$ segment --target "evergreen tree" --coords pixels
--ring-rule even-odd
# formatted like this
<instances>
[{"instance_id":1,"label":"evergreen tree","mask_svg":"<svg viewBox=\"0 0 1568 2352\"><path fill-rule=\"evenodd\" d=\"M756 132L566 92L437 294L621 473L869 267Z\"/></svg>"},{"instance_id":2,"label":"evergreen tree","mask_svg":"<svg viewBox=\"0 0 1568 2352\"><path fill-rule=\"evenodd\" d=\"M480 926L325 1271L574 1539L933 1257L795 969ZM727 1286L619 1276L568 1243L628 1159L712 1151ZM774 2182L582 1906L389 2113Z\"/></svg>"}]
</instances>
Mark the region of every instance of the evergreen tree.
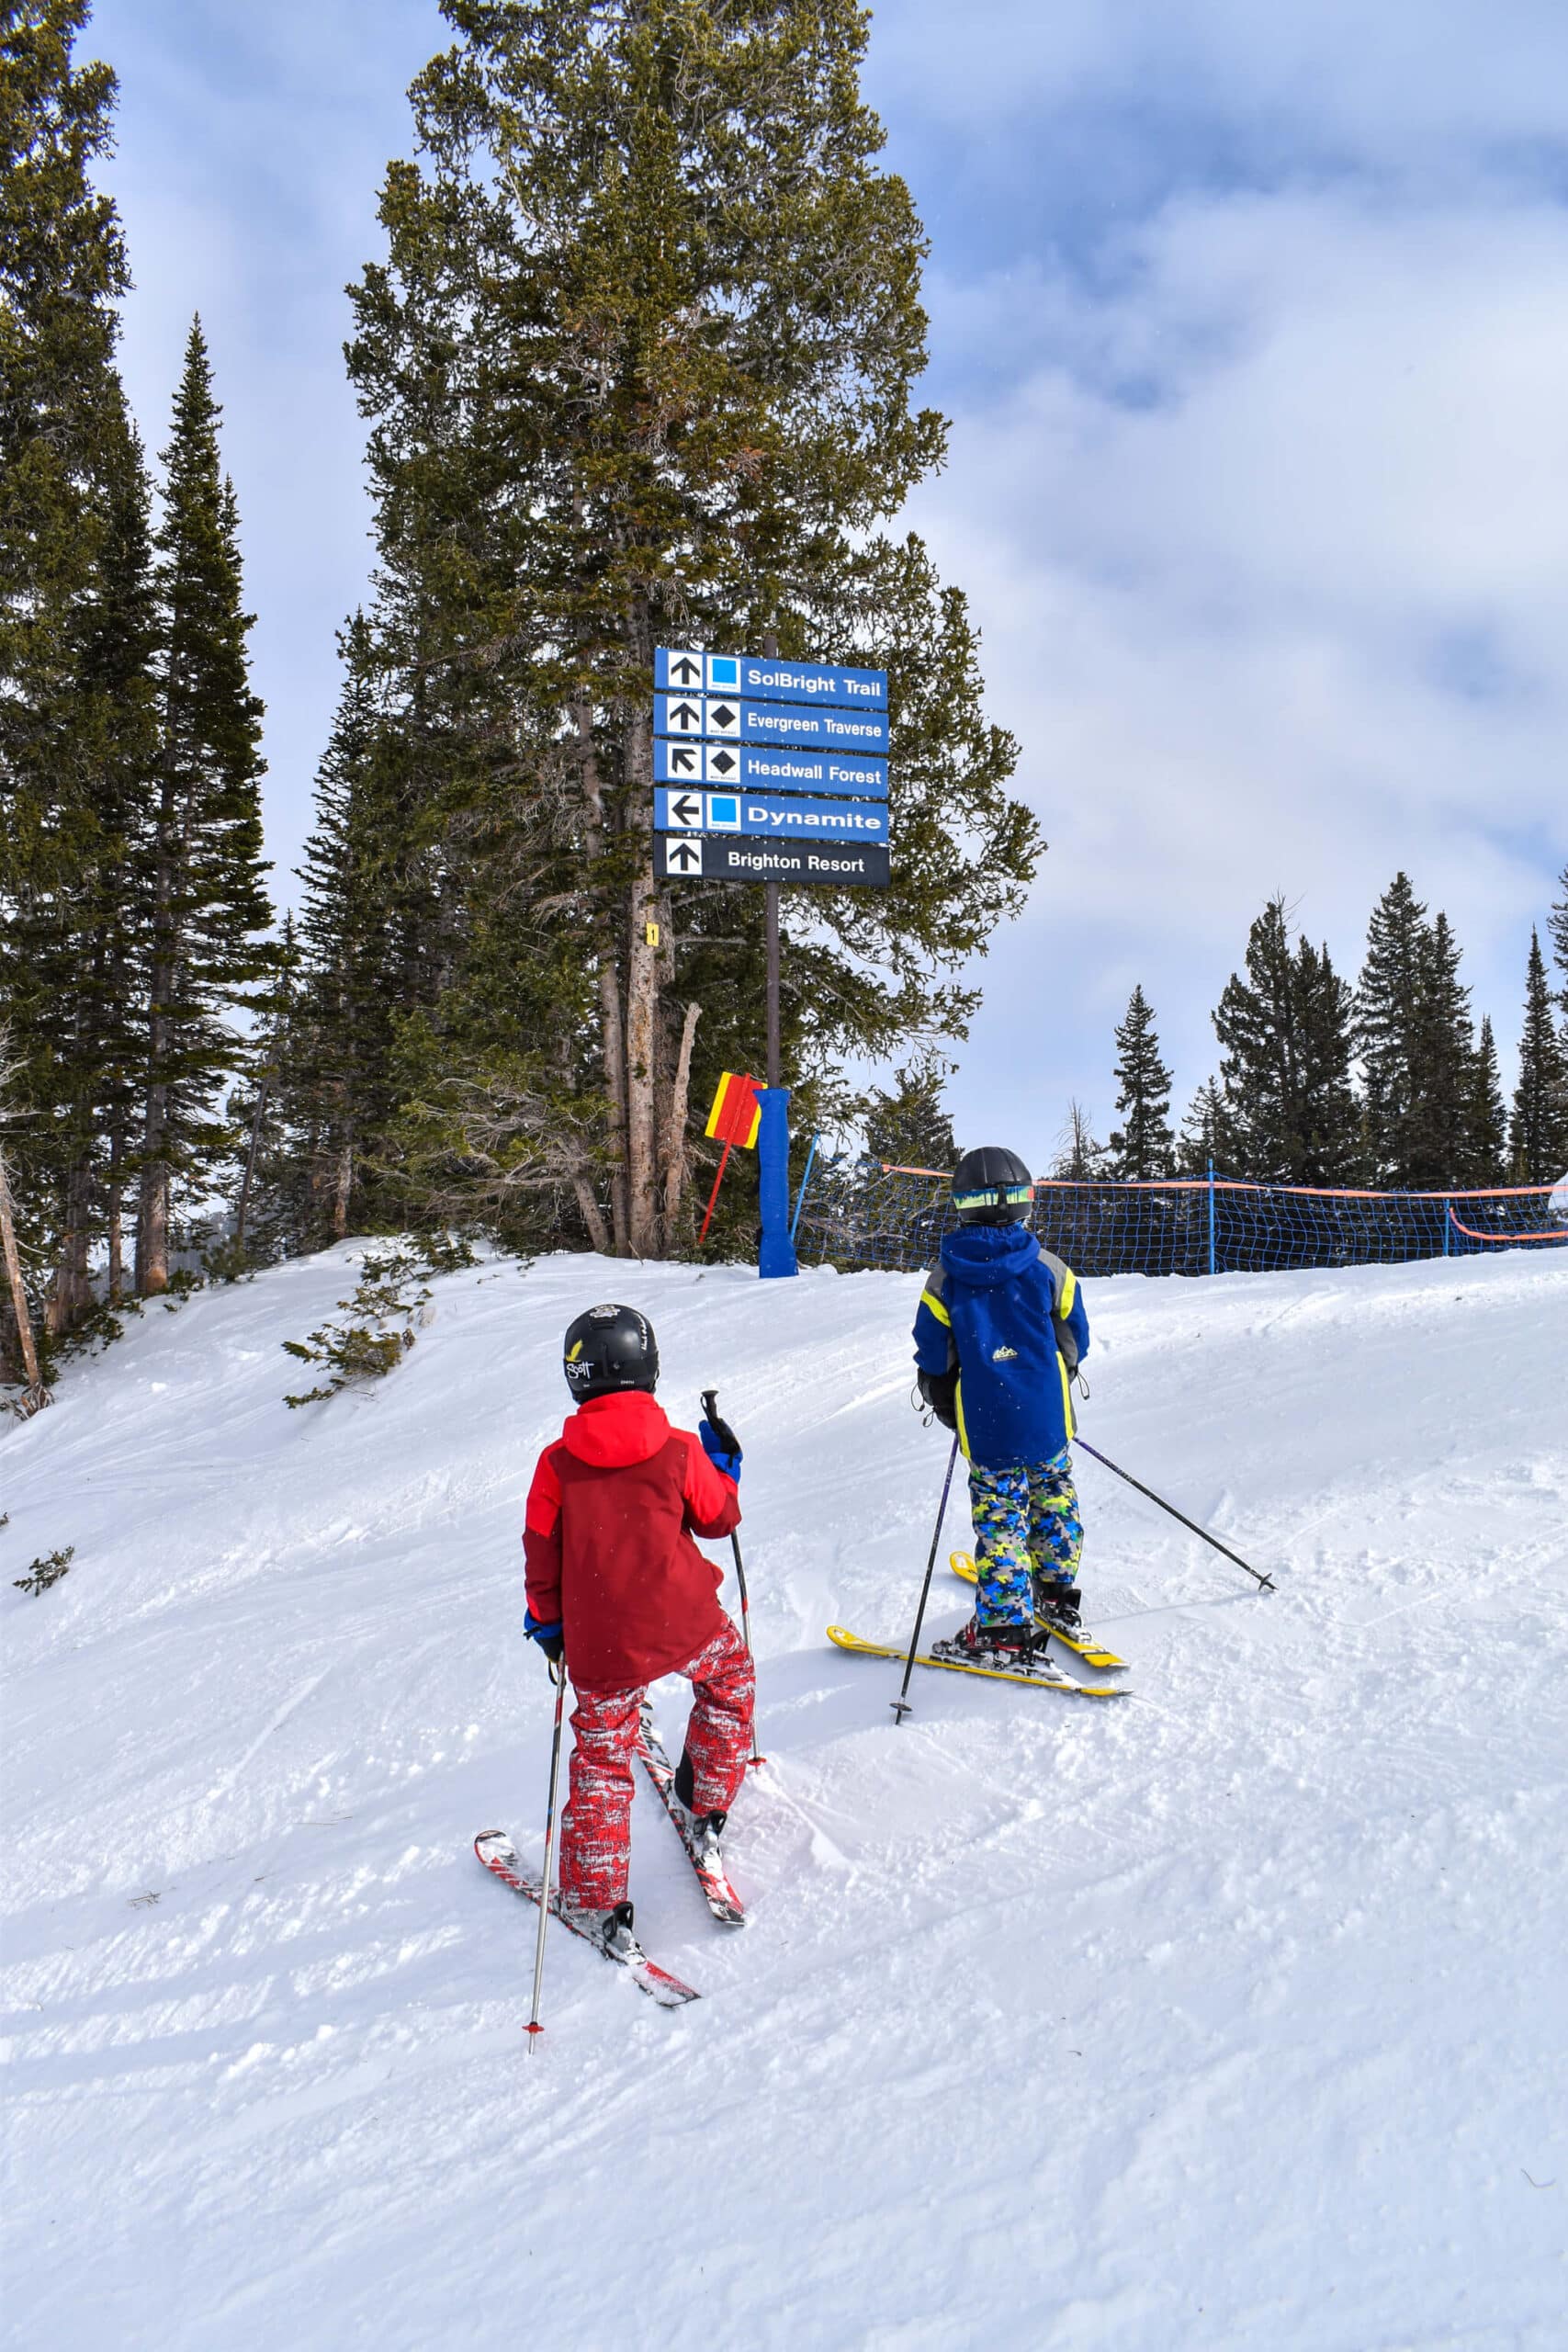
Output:
<instances>
[{"instance_id":1,"label":"evergreen tree","mask_svg":"<svg viewBox=\"0 0 1568 2352\"><path fill-rule=\"evenodd\" d=\"M1557 994L1565 1030L1568 1031L1568 865L1564 867L1558 880L1562 896L1552 906L1549 919L1550 930L1553 946L1553 956L1561 978Z\"/></svg>"},{"instance_id":2,"label":"evergreen tree","mask_svg":"<svg viewBox=\"0 0 1568 2352\"><path fill-rule=\"evenodd\" d=\"M1463 1184L1477 1188L1506 1183L1507 1170L1507 1121L1491 1018L1483 1016L1468 1074L1468 1094L1464 1115L1466 1155L1462 1167L1455 1172Z\"/></svg>"},{"instance_id":3,"label":"evergreen tree","mask_svg":"<svg viewBox=\"0 0 1568 2352\"><path fill-rule=\"evenodd\" d=\"M1408 877L1402 870L1381 898L1370 922L1366 956L1356 991L1355 1040L1363 1071L1365 1133L1370 1161L1369 1177L1373 1184L1404 1186L1416 1181L1411 1171L1419 1151L1414 1130L1418 1118L1425 1057L1421 1034L1424 992L1430 955L1425 907L1417 900Z\"/></svg>"},{"instance_id":4,"label":"evergreen tree","mask_svg":"<svg viewBox=\"0 0 1568 2352\"><path fill-rule=\"evenodd\" d=\"M391 168L380 206L390 251L357 287L351 370L368 417L381 557L373 636L400 771L378 857L419 920L391 1074L403 1107L362 1149L426 1203L514 1204L638 1253L673 1246L684 1233L688 1091L762 1059L761 892L658 887L651 876L652 658L656 643L761 650L770 629L785 656L885 663L892 678L895 884L887 893L812 891L785 949L784 1051L805 1110L821 1109L832 1066L852 1052L889 1057L913 1035L961 1035L975 994L950 978L1021 901L1039 846L1032 818L1005 794L1015 746L984 720L975 635L961 596L939 585L920 543L879 530L943 453L942 419L909 404L925 350L917 285L924 244L905 185L875 165L883 134L856 87L867 24L852 0L738 0L716 14L695 0L445 0L458 41L413 86L422 162Z\"/></svg>"},{"instance_id":5,"label":"evergreen tree","mask_svg":"<svg viewBox=\"0 0 1568 2352\"><path fill-rule=\"evenodd\" d=\"M1523 1184L1554 1183L1568 1167L1568 1056L1553 1023L1551 995L1538 931L1532 929L1518 1080L1514 1096L1509 1141L1514 1182Z\"/></svg>"},{"instance_id":6,"label":"evergreen tree","mask_svg":"<svg viewBox=\"0 0 1568 2352\"><path fill-rule=\"evenodd\" d=\"M1315 949L1303 937L1292 953L1288 914L1282 899L1275 899L1252 926L1247 946L1246 980L1233 974L1213 1019L1223 1049L1220 1083L1237 1173L1263 1182L1332 1185L1348 1181L1357 1174L1359 1122L1349 1077L1351 993L1335 974L1326 947Z\"/></svg>"},{"instance_id":7,"label":"evergreen tree","mask_svg":"<svg viewBox=\"0 0 1568 2352\"><path fill-rule=\"evenodd\" d=\"M107 1232L112 1289L118 1272L117 1204L134 1095L135 894L131 875L152 741L145 472L113 364L117 302L128 277L114 208L90 187L89 164L109 143L115 78L103 64L77 65L73 46L88 11L78 0L36 0L0 17L0 975L18 1060L17 1154L26 1238L34 1259L52 1266L43 1319L50 1335L70 1332L93 1307L87 1268L94 1237Z\"/></svg>"},{"instance_id":8,"label":"evergreen tree","mask_svg":"<svg viewBox=\"0 0 1568 2352\"><path fill-rule=\"evenodd\" d=\"M887 1165L925 1169L940 1172L952 1171L959 1157L951 1119L942 1102L946 1068L937 1057L929 1056L897 1070L897 1092L873 1091L866 1119L866 1146L869 1156Z\"/></svg>"},{"instance_id":9,"label":"evergreen tree","mask_svg":"<svg viewBox=\"0 0 1568 2352\"><path fill-rule=\"evenodd\" d=\"M1240 1145L1234 1129L1226 1102L1217 1079L1212 1077L1197 1091L1183 1119L1178 1149L1179 1172L1194 1177L1206 1176L1211 1167L1220 1173L1234 1173L1240 1164Z\"/></svg>"},{"instance_id":10,"label":"evergreen tree","mask_svg":"<svg viewBox=\"0 0 1568 2352\"><path fill-rule=\"evenodd\" d=\"M385 1204L361 1153L362 1139L384 1134L394 1108L395 1008L407 982L404 934L419 922L399 904L395 867L381 854L396 835L399 816L387 789L391 753L376 701L377 673L370 630L362 614L355 614L339 641L346 674L333 726L316 781L316 820L299 876L304 886L299 919L300 990L291 1051L280 1080L288 1117L309 1175L310 1203L304 1224L310 1247L343 1238L350 1230L374 1230Z\"/></svg>"},{"instance_id":11,"label":"evergreen tree","mask_svg":"<svg viewBox=\"0 0 1568 2352\"><path fill-rule=\"evenodd\" d=\"M1144 1180L1168 1177L1174 1170L1175 1148L1168 1118L1171 1078L1160 1056L1152 1010L1139 984L1134 989L1123 1022L1114 1031L1118 1056L1114 1070L1120 1086L1116 1107L1124 1124L1110 1135L1107 1170L1113 1178Z\"/></svg>"},{"instance_id":12,"label":"evergreen tree","mask_svg":"<svg viewBox=\"0 0 1568 2352\"><path fill-rule=\"evenodd\" d=\"M165 466L162 524L155 539L160 655L156 808L147 855L149 1006L137 1247L137 1287L144 1295L167 1287L174 1185L208 1179L232 1142L216 1100L225 1077L246 1061L246 1047L226 1016L254 1002L249 989L276 968L276 951L265 944L272 915L265 886L259 797L261 707L249 687L234 496L220 467L217 406L199 320L191 328Z\"/></svg>"}]
</instances>

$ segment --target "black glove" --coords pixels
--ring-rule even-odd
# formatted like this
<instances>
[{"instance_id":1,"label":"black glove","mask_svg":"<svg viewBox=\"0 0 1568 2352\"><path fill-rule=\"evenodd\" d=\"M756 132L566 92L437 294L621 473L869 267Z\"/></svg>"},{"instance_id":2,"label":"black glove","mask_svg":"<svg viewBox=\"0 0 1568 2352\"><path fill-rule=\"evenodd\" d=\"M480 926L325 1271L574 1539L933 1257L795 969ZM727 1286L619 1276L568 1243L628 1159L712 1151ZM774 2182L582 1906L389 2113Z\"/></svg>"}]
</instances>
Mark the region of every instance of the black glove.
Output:
<instances>
[{"instance_id":1,"label":"black glove","mask_svg":"<svg viewBox=\"0 0 1568 2352\"><path fill-rule=\"evenodd\" d=\"M542 1624L533 1618L531 1612L525 1609L525 1637L535 1642L553 1668L560 1666L564 1654L564 1636L561 1623Z\"/></svg>"},{"instance_id":2,"label":"black glove","mask_svg":"<svg viewBox=\"0 0 1568 2352\"><path fill-rule=\"evenodd\" d=\"M956 1369L936 1374L920 1369L918 1373L918 1385L921 1396L939 1421L948 1430L957 1431L956 1392L959 1375Z\"/></svg>"}]
</instances>

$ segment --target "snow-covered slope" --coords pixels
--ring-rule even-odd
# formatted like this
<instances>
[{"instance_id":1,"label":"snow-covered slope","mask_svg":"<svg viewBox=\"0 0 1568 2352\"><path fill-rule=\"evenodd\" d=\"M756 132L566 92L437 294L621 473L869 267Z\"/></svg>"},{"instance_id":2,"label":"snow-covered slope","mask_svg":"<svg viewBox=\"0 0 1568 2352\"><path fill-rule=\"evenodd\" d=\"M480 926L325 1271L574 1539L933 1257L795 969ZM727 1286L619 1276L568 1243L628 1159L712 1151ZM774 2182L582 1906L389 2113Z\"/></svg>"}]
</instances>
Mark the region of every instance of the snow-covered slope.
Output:
<instances>
[{"instance_id":1,"label":"snow-covered slope","mask_svg":"<svg viewBox=\"0 0 1568 2352\"><path fill-rule=\"evenodd\" d=\"M829 1649L827 1622L896 1636L908 1629L944 1455L908 1407L911 1282L872 1274L761 1286L744 1272L500 1261L437 1283L437 1320L378 1392L289 1413L281 1352L344 1290L344 1251L147 1317L0 1446L0 1611L7 1641L6 1984L12 2108L5 2343L16 2352L435 2352L447 2347L1557 2347L1568 2340L1568 1255L1293 1276L1089 1284L1096 1336L1084 1434L1280 1576L1273 1600L1085 1459L1086 1594L1139 1692L1112 1706L921 1674L904 1728L888 1713L897 1670ZM677 1419L715 1382L747 1445L745 1537L769 1762L737 1804L729 1851L752 1921L739 1937L714 1927L652 1799L637 1804L633 1888L647 1944L707 1996L673 2017L564 1936L547 1959L546 2039L531 2057L522 2037L535 1915L481 1872L468 1840L496 1822L538 1850L551 1694L521 1634L520 1507L534 1453L563 1416L558 1339L572 1312L619 1294L656 1318ZM10 1590L34 1554L73 1543L70 1577L38 1600ZM942 1574L933 1623L956 1624L967 1596Z\"/></svg>"}]
</instances>

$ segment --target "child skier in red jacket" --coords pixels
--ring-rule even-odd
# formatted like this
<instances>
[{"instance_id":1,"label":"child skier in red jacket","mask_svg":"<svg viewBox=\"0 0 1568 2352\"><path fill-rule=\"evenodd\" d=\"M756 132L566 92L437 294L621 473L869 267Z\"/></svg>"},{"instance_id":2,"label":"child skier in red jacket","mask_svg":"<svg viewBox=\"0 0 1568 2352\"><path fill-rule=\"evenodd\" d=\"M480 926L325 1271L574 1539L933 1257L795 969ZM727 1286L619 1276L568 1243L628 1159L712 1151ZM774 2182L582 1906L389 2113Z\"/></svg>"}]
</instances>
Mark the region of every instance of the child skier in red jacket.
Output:
<instances>
[{"instance_id":1,"label":"child skier in red jacket","mask_svg":"<svg viewBox=\"0 0 1568 2352\"><path fill-rule=\"evenodd\" d=\"M564 1372L578 1408L537 1463L525 1510L526 1630L558 1668L563 1656L576 1692L569 1801L561 1819L559 1894L575 1918L618 1951L632 1944L632 1906L626 1899L634 1753L645 1686L673 1671L694 1684L694 1702L674 1786L700 1849L714 1858L750 1749L755 1678L747 1647L716 1599L723 1571L699 1551L692 1537L722 1538L738 1526L740 1451L728 1429L703 1421L700 1438L672 1427L653 1396L660 1365L653 1329L636 1309L605 1304L576 1318L564 1336Z\"/></svg>"}]
</instances>

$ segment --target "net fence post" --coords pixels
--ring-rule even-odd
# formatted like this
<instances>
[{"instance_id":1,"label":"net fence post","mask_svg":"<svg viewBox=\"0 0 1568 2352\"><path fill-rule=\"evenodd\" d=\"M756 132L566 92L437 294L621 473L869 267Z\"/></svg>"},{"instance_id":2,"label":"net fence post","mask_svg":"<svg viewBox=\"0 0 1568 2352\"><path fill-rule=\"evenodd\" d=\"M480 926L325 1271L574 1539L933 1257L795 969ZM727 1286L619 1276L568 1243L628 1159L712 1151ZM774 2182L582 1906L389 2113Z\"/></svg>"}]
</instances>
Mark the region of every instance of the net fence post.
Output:
<instances>
[{"instance_id":1,"label":"net fence post","mask_svg":"<svg viewBox=\"0 0 1568 2352\"><path fill-rule=\"evenodd\" d=\"M1215 1182L1213 1162L1210 1157L1207 1167L1208 1272L1212 1275L1216 1272L1216 1238L1215 1227L1216 1207Z\"/></svg>"}]
</instances>

